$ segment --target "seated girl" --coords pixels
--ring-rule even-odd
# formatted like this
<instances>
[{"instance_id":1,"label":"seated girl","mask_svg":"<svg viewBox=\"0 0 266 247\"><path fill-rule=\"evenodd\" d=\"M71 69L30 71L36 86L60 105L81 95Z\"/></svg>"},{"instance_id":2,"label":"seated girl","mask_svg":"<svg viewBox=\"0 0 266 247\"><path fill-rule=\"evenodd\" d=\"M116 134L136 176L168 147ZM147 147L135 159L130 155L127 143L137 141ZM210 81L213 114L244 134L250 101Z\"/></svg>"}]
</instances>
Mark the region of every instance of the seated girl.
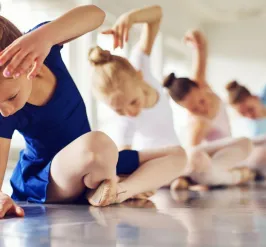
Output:
<instances>
[{"instance_id":1,"label":"seated girl","mask_svg":"<svg viewBox=\"0 0 266 247\"><path fill-rule=\"evenodd\" d=\"M145 23L139 43L135 48L130 62L126 59L119 56L111 55L109 51L103 50L99 47L92 48L89 53L89 57L92 67L92 85L95 96L109 106L118 114L114 127L116 135L112 136L121 149L127 149L131 148L133 137L138 140L137 149L155 148L158 147L167 152L171 152L176 149L180 150L177 138L174 131L172 115L167 97L164 94L158 82L155 81L150 72L150 54L154 40L159 28L160 19L162 15L160 7L156 6L146 8L132 11L121 16L112 29L103 33L113 35L114 39L114 48L119 47L123 48L124 42L128 40L128 33L130 28L135 23ZM224 158L226 163L231 163L227 167L232 167L237 163L234 161L243 161L250 149L250 144L248 140L243 139L218 143L215 145L203 147L199 150L195 151L191 155L187 169L193 165L199 167L204 160L205 155L210 156L206 161L206 169L201 171L208 174L208 178L211 176L210 165L212 157L216 154L215 158L221 162ZM245 182L248 175L242 175L243 171L236 171L234 174L226 168L224 174L223 180L218 180L219 176L216 176L216 182L219 183L235 184ZM227 152L229 148L236 149L240 148L241 151L229 156Z\"/></svg>"},{"instance_id":2,"label":"seated girl","mask_svg":"<svg viewBox=\"0 0 266 247\"><path fill-rule=\"evenodd\" d=\"M252 94L246 87L239 84L235 81L229 83L226 88L228 92L229 102L231 105L239 114L242 117L238 123L246 127L243 134L245 136L247 136L252 139L255 145L255 149L252 154L245 163L249 167L264 175L266 174L266 158L265 154L266 150L266 107L262 99L257 96Z\"/></svg>"},{"instance_id":3,"label":"seated girl","mask_svg":"<svg viewBox=\"0 0 266 247\"><path fill-rule=\"evenodd\" d=\"M202 33L198 31L191 31L186 34L185 39L186 43L192 47L193 51L193 72L191 78L176 78L174 73L171 73L164 81L164 86L168 91L172 99L178 104L187 110L186 123L186 130L189 142L189 146L195 146L200 144L204 141L212 141L222 139L231 136L230 127L228 116L224 105L220 98L215 94L207 83L206 78L207 54L207 43Z\"/></svg>"},{"instance_id":4,"label":"seated girl","mask_svg":"<svg viewBox=\"0 0 266 247\"><path fill-rule=\"evenodd\" d=\"M152 75L150 66L151 62L150 56L155 39L158 33L162 17L162 10L158 5L131 11L122 15L117 21L112 29L102 32L107 35L112 35L114 39L114 48L118 47L123 48L124 44L129 38L129 32L133 25L141 22L143 25L141 36L138 43L132 51L132 55L129 60L119 56L111 55L109 51L103 50L99 47L92 48L89 53L89 59L93 69L92 73L93 89L95 96L113 109L117 113L112 124L112 133L107 132L120 149L131 149L134 141L134 148L138 150L157 148L163 148L169 146L178 146L179 142L174 129L172 111L166 95L164 93L160 84Z\"/></svg>"},{"instance_id":5,"label":"seated girl","mask_svg":"<svg viewBox=\"0 0 266 247\"><path fill-rule=\"evenodd\" d=\"M10 22L5 17L0 17L0 66L1 71L0 78L0 188L1 189L8 161L8 154L13 133L16 129L22 134L26 142L26 148L21 152L19 160L11 179L11 183L13 190L12 199L0 190L0 218L10 214L18 216L24 216L24 211L13 200L41 203L78 203L82 202L89 203L95 206L104 206L124 201L141 193L156 189L171 182L177 176L181 174L186 163L186 155L182 149L174 150L171 154L156 150L148 152L126 151L119 153L115 144L107 135L98 131L91 131L84 102L62 59L60 51L65 43L93 30L100 26L104 20L106 14L96 6L90 5L75 8L56 20L48 23L42 23L24 35ZM116 175L127 174L128 178L119 182Z\"/></svg>"}]
</instances>

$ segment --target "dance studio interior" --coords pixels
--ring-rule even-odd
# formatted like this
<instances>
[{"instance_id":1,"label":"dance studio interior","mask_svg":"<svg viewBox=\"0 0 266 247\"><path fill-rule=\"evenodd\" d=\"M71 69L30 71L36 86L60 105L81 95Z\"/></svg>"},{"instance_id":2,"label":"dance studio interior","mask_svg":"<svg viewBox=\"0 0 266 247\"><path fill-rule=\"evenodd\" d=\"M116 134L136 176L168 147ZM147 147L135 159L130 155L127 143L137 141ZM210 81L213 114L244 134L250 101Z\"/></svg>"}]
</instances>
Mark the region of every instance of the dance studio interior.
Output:
<instances>
[{"instance_id":1,"label":"dance studio interior","mask_svg":"<svg viewBox=\"0 0 266 247\"><path fill-rule=\"evenodd\" d=\"M266 42L266 0L163 0L1 0L0 41L0 247L66 247L70 246L115 247L237 247L266 246Z\"/></svg>"}]
</instances>

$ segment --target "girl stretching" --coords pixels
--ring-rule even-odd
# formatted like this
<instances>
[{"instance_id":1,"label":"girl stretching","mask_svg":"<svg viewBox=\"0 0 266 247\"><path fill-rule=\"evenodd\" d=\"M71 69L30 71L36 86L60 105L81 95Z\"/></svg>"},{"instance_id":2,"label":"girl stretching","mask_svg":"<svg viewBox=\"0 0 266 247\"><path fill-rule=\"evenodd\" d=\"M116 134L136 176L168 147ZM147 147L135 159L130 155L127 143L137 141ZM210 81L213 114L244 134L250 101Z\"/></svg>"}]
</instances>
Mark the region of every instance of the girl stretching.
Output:
<instances>
[{"instance_id":1,"label":"girl stretching","mask_svg":"<svg viewBox=\"0 0 266 247\"><path fill-rule=\"evenodd\" d=\"M226 88L228 92L229 102L234 109L242 116L241 123L246 126L244 135L246 135L252 139L255 146L254 150L247 160L244 162L247 166L256 171L258 175L261 174L264 176L266 175L266 154L265 156L266 148L266 107L263 102L258 96L254 95L245 87L239 84L235 81L229 83Z\"/></svg>"},{"instance_id":2,"label":"girl stretching","mask_svg":"<svg viewBox=\"0 0 266 247\"><path fill-rule=\"evenodd\" d=\"M141 149L146 148L154 148L159 147L165 152L170 154L174 150L180 150L173 126L173 121L169 104L167 99L158 83L152 76L150 70L150 55L155 37L158 31L162 13L161 8L157 6L152 6L147 8L131 11L122 15L117 21L113 28L103 33L114 36L114 48L119 47L123 48L124 42L128 40L128 33L133 24L138 23L144 23L142 35L138 44L133 50L130 62L126 59L118 56L111 55L109 51L102 50L100 47L92 48L89 53L89 59L92 65L93 90L96 97L105 103L120 115L116 119L114 127L117 131L112 136L121 149L127 149L131 148L133 137L137 142L137 148ZM209 183L211 178L211 184L229 184L231 185L246 182L250 175L245 173L242 177L242 171L238 170L233 173L229 169L235 166L236 163L244 160L251 149L249 140L243 139L215 143L215 145L201 147L189 153L189 163L187 167L187 176L193 171L193 176L205 174L204 181ZM223 176L217 176L222 173L220 170L214 173L211 169L212 158L215 157L214 161L227 164L226 168L222 169ZM189 178L184 181L178 180L173 183L172 188L184 187L188 187ZM234 155L229 154L229 149L236 150Z\"/></svg>"},{"instance_id":3,"label":"girl stretching","mask_svg":"<svg viewBox=\"0 0 266 247\"><path fill-rule=\"evenodd\" d=\"M207 52L207 43L202 33L198 31L191 31L186 34L185 39L186 43L192 46L193 50L193 72L191 78L176 78L173 72L164 81L164 87L166 87L172 99L187 110L187 127L186 131L188 136L189 146L194 146L199 144L204 141L212 141L225 138L231 136L229 121L224 105L221 100L211 89L206 80Z\"/></svg>"},{"instance_id":4,"label":"girl stretching","mask_svg":"<svg viewBox=\"0 0 266 247\"><path fill-rule=\"evenodd\" d=\"M102 32L108 35L112 35L114 39L114 48L120 47L123 48L124 44L129 38L129 32L133 25L138 23L142 23L143 27L140 39L138 43L134 48L130 60L117 56L111 55L109 51L103 50L99 47L92 48L89 53L89 59L93 68L92 75L94 93L97 98L105 103L113 109L117 114L113 123L112 133L110 135L120 149L130 149L132 146L138 150L158 148L164 148L168 146L178 146L179 142L174 130L172 113L169 102L160 84L152 75L150 66L151 60L150 56L155 39L158 33L162 17L162 9L158 6L152 6L145 8L131 11L124 14L118 19L112 29Z\"/></svg>"},{"instance_id":5,"label":"girl stretching","mask_svg":"<svg viewBox=\"0 0 266 247\"><path fill-rule=\"evenodd\" d=\"M26 142L26 148L21 152L19 160L11 179L13 191L12 199L41 203L77 203L85 199L95 206L102 206L121 202L140 193L156 189L170 182L181 173L186 163L186 156L182 149L174 150L171 155L160 152L147 152L125 151L119 154L113 141L106 135L97 131L91 131L83 100L63 62L60 54L63 44L95 29L104 21L105 13L95 5L77 7L51 23L42 23L23 36L15 26L3 17L0 17L0 63L1 69L0 84L0 189L1 189L7 165L10 143L14 130L18 130L24 137ZM24 215L23 209L16 205L10 197L0 191L0 218L12 213L20 217ZM122 182L118 182L115 174L126 174L131 175Z\"/></svg>"}]
</instances>

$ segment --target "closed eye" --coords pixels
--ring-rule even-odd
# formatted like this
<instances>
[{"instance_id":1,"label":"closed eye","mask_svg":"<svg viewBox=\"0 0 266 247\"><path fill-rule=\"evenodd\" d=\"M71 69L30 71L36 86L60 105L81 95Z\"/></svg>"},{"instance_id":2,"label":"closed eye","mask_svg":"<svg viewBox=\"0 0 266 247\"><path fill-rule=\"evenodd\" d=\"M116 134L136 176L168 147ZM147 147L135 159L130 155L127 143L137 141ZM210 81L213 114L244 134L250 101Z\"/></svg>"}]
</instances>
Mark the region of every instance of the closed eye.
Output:
<instances>
[{"instance_id":1,"label":"closed eye","mask_svg":"<svg viewBox=\"0 0 266 247\"><path fill-rule=\"evenodd\" d=\"M133 105L136 105L138 101L136 98L135 100L134 100L129 104Z\"/></svg>"},{"instance_id":2,"label":"closed eye","mask_svg":"<svg viewBox=\"0 0 266 247\"><path fill-rule=\"evenodd\" d=\"M205 104L205 100L203 99L201 99L200 102L200 104L204 105Z\"/></svg>"},{"instance_id":3,"label":"closed eye","mask_svg":"<svg viewBox=\"0 0 266 247\"><path fill-rule=\"evenodd\" d=\"M8 99L8 101L12 101L16 98L18 94L17 94L12 97Z\"/></svg>"}]
</instances>

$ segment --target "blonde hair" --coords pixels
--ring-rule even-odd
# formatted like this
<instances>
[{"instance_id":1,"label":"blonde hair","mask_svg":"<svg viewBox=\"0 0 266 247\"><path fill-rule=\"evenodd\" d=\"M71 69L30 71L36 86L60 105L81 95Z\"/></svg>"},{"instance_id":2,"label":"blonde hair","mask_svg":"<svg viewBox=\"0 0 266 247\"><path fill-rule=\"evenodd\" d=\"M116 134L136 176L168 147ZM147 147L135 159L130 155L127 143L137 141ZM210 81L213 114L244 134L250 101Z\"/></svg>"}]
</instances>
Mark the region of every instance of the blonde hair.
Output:
<instances>
[{"instance_id":1,"label":"blonde hair","mask_svg":"<svg viewBox=\"0 0 266 247\"><path fill-rule=\"evenodd\" d=\"M92 73L92 80L93 84L92 85L95 91L108 95L117 90L123 91L123 88L125 84L121 76L124 74L126 74L133 78L136 78L137 74L134 68L127 59L119 56L113 55L108 51L104 50L97 46L98 47L91 48L88 54L88 58L93 68Z\"/></svg>"}]
</instances>

